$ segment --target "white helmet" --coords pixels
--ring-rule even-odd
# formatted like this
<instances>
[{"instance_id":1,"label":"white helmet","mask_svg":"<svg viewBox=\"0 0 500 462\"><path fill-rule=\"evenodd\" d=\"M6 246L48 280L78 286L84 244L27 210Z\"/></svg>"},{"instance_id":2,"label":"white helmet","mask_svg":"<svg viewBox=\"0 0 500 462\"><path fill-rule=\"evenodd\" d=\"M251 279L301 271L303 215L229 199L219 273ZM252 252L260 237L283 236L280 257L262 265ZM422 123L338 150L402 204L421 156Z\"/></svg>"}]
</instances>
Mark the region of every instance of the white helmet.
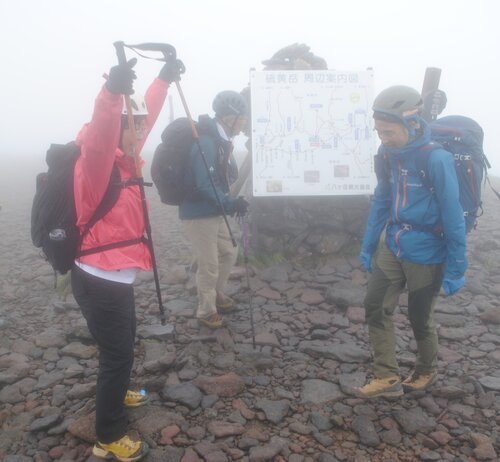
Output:
<instances>
[{"instance_id":1,"label":"white helmet","mask_svg":"<svg viewBox=\"0 0 500 462\"><path fill-rule=\"evenodd\" d=\"M147 116L148 112L146 104L143 96L136 92L132 95L130 95L130 99L132 110L134 116ZM124 100L122 112L122 115L127 116L127 108L125 102L125 98Z\"/></svg>"}]
</instances>

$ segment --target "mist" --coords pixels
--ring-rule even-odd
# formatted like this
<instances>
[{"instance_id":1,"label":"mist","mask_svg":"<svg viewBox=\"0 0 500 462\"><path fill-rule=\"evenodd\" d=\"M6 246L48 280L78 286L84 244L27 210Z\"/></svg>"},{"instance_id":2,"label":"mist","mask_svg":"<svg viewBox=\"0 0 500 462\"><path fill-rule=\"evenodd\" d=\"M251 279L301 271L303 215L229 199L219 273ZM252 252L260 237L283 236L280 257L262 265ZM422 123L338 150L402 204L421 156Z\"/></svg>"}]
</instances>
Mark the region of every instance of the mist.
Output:
<instances>
[{"instance_id":1,"label":"mist","mask_svg":"<svg viewBox=\"0 0 500 462\"><path fill-rule=\"evenodd\" d=\"M325 0L257 2L218 0L210 2L145 0L139 3L126 0L91 1L85 2L19 0L13 3L3 0L0 4L0 14L4 19L0 33L4 45L1 77L4 91L0 156L13 162L22 157L31 159L42 167L45 153L50 143L64 143L74 139L81 126L90 119L94 99L104 81L102 75L117 63L113 42L121 40L126 43L165 42L174 45L187 70L181 82L192 116L211 112L211 101L217 92L227 89L240 90L248 84L250 68L262 69L261 61L269 58L281 47L297 42L307 44L313 53L326 59L330 69L353 70L374 69L376 93L391 85L402 84L421 89L425 68L430 66L442 68L441 87L447 94L448 104L443 115L460 114L475 118L485 130L485 152L492 165L491 173L500 174L500 142L496 134L494 109L500 106L500 96L496 88L500 65L496 49L500 41L497 20L500 8L495 0L481 0L473 4L462 0L407 2L394 0L335 2ZM136 89L143 92L161 68L161 62L138 58ZM169 118L169 108L165 107L143 151L146 157L151 155ZM171 91L174 117L182 117L183 111L176 89ZM236 145L242 148L244 140L239 140Z\"/></svg>"}]
</instances>

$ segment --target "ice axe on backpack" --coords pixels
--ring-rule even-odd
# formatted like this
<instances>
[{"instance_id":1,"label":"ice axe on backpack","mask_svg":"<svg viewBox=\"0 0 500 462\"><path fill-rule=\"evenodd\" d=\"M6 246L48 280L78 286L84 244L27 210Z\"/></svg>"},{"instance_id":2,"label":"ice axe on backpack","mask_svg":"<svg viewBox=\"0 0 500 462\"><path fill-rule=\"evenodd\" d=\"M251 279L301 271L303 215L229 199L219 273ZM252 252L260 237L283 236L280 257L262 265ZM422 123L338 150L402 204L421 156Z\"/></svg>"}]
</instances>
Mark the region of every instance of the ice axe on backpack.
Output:
<instances>
[{"instance_id":1,"label":"ice axe on backpack","mask_svg":"<svg viewBox=\"0 0 500 462\"><path fill-rule=\"evenodd\" d=\"M436 119L438 115L442 112L446 105L447 101L446 95L443 91L439 90L439 86L441 73L441 68L427 67L425 72L421 95L424 103L422 113L421 115L424 120L430 123Z\"/></svg>"},{"instance_id":2,"label":"ice axe on backpack","mask_svg":"<svg viewBox=\"0 0 500 462\"><path fill-rule=\"evenodd\" d=\"M139 154L140 154L134 147L134 157L136 178L140 191L141 201L147 238L152 262L154 278L159 306L161 323L165 326L166 316L162 301L158 272L152 238L151 226L148 211L144 186L146 185L142 174L142 169ZM134 146L135 144L135 125L130 96L128 95L124 95L127 112L128 127L131 129L132 136L134 137ZM114 44L116 51L119 64L126 64L126 57L123 42L115 42Z\"/></svg>"}]
</instances>

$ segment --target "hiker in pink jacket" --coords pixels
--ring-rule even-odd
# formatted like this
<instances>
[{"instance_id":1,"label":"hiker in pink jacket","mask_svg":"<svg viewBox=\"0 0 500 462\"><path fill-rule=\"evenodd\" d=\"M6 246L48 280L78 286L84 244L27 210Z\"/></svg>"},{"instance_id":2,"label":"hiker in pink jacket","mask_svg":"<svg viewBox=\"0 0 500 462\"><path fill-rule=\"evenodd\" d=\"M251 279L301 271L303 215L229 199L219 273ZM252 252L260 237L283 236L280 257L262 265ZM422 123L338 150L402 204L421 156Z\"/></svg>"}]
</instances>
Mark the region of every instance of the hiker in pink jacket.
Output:
<instances>
[{"instance_id":1,"label":"hiker in pink jacket","mask_svg":"<svg viewBox=\"0 0 500 462\"><path fill-rule=\"evenodd\" d=\"M96 432L98 440L93 449L93 454L101 458L132 461L140 459L148 450L147 444L141 441L132 441L126 434L128 421L125 408L143 405L148 399L146 394L129 390L130 375L133 363L136 320L133 284L138 270L151 270L151 256L144 237L145 227L139 186L132 180L136 175L134 151L140 151L161 110L167 94L169 83L180 79L182 64L179 59L166 63L147 91L144 100L133 92L133 81L136 77L133 67L137 63L135 59L111 68L107 81L97 96L91 121L82 128L76 141L82 150L74 169L74 192L78 226L83 236L80 252L72 271L73 292L99 349L99 369L96 392ZM131 95L135 127L135 138L128 125L123 95ZM105 203L109 210L94 223L92 218L97 208Z\"/></svg>"}]
</instances>

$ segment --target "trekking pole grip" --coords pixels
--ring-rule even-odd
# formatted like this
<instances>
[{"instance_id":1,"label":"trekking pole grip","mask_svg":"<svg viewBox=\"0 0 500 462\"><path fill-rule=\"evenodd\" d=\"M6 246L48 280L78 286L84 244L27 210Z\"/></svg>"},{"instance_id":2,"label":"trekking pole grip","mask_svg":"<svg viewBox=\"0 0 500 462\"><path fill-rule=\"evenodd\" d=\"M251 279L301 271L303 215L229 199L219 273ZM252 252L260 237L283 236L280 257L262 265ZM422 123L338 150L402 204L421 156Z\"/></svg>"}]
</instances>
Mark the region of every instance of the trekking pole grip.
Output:
<instances>
[{"instance_id":1,"label":"trekking pole grip","mask_svg":"<svg viewBox=\"0 0 500 462\"><path fill-rule=\"evenodd\" d=\"M113 43L113 44L115 48L119 64L125 64L126 62L126 57L124 49L124 42L122 41L118 41Z\"/></svg>"},{"instance_id":2,"label":"trekking pole grip","mask_svg":"<svg viewBox=\"0 0 500 462\"><path fill-rule=\"evenodd\" d=\"M131 131L133 139L134 149L134 158L136 175L138 178L142 178L142 170L140 161L138 153L136 151L135 146L137 143L135 125L131 100L129 95L124 95L127 112L127 118L128 126ZM123 41L118 41L113 43L115 48L118 61L118 64L121 65L126 64L126 58Z\"/></svg>"}]
</instances>

